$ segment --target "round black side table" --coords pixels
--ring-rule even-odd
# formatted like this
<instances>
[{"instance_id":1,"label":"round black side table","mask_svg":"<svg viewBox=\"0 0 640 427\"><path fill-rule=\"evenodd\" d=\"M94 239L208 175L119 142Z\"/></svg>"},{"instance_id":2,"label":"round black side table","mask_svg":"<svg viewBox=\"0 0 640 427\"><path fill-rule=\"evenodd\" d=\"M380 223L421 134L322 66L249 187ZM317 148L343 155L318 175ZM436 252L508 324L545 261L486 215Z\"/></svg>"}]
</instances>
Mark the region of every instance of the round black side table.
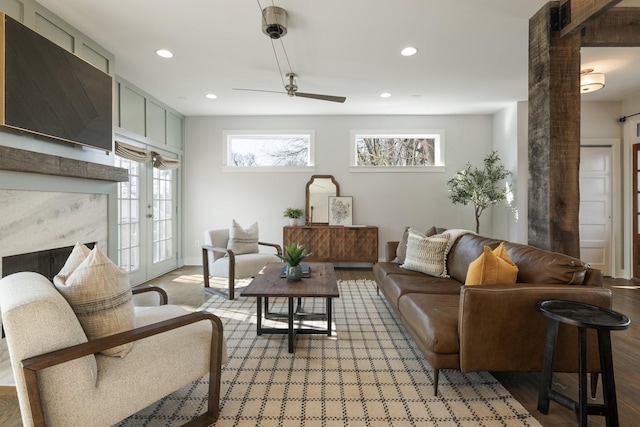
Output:
<instances>
[{"instance_id":1,"label":"round black side table","mask_svg":"<svg viewBox=\"0 0 640 427\"><path fill-rule=\"evenodd\" d=\"M629 318L623 314L597 306L573 301L553 300L538 301L537 309L548 318L543 364L542 379L539 392L538 409L543 415L548 413L550 399L555 401L571 409L576 413L580 426L587 427L587 415L601 415L606 417L606 423L607 427L619 426L611 346L610 331L627 329L630 324ZM552 385L553 365L559 322L564 323L578 327L579 337L579 401L577 402L553 390ZM587 328L597 329L599 353L601 366L603 394L603 404L587 404ZM592 393L595 394L595 384L592 384Z\"/></svg>"}]
</instances>

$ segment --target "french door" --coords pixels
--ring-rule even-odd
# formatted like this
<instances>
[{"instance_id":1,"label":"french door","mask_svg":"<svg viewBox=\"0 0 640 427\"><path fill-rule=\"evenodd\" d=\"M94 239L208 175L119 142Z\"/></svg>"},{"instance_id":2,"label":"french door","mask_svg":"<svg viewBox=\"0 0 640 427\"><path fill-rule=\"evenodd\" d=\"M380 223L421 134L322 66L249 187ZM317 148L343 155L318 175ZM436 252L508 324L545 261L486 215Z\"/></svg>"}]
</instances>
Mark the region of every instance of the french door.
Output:
<instances>
[{"instance_id":1,"label":"french door","mask_svg":"<svg viewBox=\"0 0 640 427\"><path fill-rule=\"evenodd\" d=\"M119 230L118 253L118 264L129 272L132 285L138 284L178 267L177 222L177 170L161 170L153 167L151 162L142 163L115 156L115 165L129 170L129 182L118 183L118 226Z\"/></svg>"}]
</instances>

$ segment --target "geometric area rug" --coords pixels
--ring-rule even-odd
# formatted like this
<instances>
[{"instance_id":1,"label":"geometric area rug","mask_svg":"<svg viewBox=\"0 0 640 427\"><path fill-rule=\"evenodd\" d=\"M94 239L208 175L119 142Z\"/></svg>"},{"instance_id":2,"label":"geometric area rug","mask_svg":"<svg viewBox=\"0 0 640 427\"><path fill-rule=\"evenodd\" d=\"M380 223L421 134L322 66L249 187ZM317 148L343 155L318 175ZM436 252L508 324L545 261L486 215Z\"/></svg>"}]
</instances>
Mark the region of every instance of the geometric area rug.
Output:
<instances>
[{"instance_id":1,"label":"geometric area rug","mask_svg":"<svg viewBox=\"0 0 640 427\"><path fill-rule=\"evenodd\" d=\"M240 298L231 301L219 296L213 296L199 308L209 311L221 318L227 343L228 363L222 366L220 416L215 426L285 426L507 426L541 426L489 372L463 373L453 370L440 370L439 396L433 396L433 377L431 368L382 296L376 294L375 282L367 280L339 281L340 298L333 299L333 335L298 335L294 354L288 354L286 335L256 335L255 298ZM117 426L176 426L203 412L206 404L207 382L205 377L166 397L123 421ZM324 299L303 299L306 312L324 312ZM271 311L284 311L286 299L274 299ZM304 326L313 326L311 321Z\"/></svg>"}]
</instances>

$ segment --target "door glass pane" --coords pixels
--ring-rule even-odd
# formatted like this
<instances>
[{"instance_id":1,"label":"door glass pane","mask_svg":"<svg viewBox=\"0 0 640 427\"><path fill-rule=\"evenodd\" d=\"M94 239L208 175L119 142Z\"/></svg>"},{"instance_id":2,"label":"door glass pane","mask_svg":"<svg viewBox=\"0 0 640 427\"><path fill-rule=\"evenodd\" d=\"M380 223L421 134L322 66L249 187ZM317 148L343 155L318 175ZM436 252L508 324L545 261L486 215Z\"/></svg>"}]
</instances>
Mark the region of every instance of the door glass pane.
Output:
<instances>
[{"instance_id":1,"label":"door glass pane","mask_svg":"<svg viewBox=\"0 0 640 427\"><path fill-rule=\"evenodd\" d=\"M154 210L153 225L153 262L156 263L172 258L174 253L173 244L172 233L166 230L172 230L173 224L172 213L174 209L173 194L173 187L174 171L170 170L160 170L153 167L153 206Z\"/></svg>"},{"instance_id":2,"label":"door glass pane","mask_svg":"<svg viewBox=\"0 0 640 427\"><path fill-rule=\"evenodd\" d=\"M115 166L129 170L129 182L118 183L119 210L118 215L119 238L118 245L118 261L120 266L129 272L136 271L140 268L140 256L138 231L140 226L139 221L139 194L138 187L140 166L136 162L115 156Z\"/></svg>"}]
</instances>

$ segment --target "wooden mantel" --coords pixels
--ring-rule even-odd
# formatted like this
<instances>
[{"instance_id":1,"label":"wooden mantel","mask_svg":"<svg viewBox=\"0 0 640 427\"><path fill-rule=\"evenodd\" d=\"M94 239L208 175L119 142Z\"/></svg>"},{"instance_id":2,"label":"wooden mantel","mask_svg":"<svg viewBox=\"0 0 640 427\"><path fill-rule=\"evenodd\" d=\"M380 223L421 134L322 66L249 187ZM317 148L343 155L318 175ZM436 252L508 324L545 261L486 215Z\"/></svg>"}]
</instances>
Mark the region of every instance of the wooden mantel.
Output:
<instances>
[{"instance_id":1,"label":"wooden mantel","mask_svg":"<svg viewBox=\"0 0 640 427\"><path fill-rule=\"evenodd\" d=\"M127 169L106 165L72 159L30 151L9 147L0 146L0 170L41 174L57 176L80 178L116 182L125 182L129 180Z\"/></svg>"}]
</instances>

